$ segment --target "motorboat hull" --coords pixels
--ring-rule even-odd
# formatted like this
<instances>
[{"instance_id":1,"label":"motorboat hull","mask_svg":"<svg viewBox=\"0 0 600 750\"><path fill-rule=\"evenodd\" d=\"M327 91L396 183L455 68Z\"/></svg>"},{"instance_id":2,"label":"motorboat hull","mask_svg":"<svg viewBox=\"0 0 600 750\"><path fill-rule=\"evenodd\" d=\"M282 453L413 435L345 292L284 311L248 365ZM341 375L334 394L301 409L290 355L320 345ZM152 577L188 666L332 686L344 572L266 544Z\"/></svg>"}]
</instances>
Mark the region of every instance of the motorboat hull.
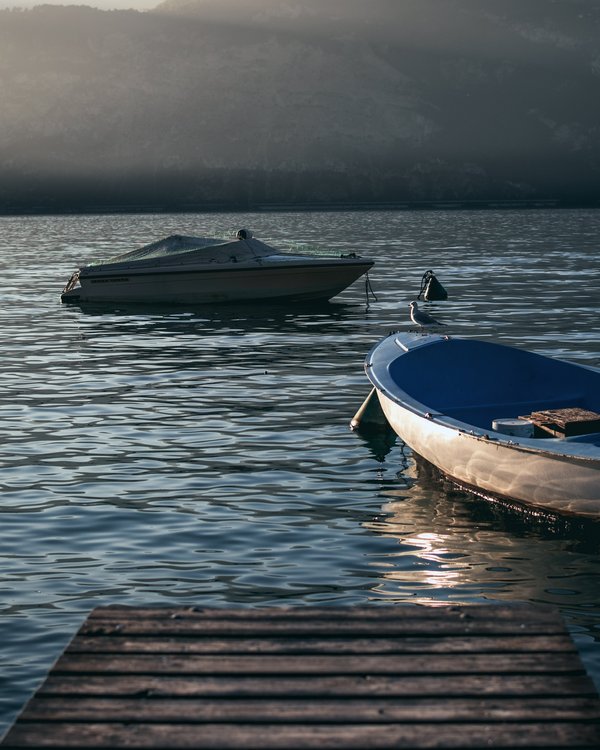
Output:
<instances>
[{"instance_id":1,"label":"motorboat hull","mask_svg":"<svg viewBox=\"0 0 600 750\"><path fill-rule=\"evenodd\" d=\"M80 273L79 286L64 292L61 297L63 302L158 302L172 304L197 304L287 299L294 300L327 300L335 296L367 272L372 265L370 261L349 259L315 260L301 263L261 263L229 265L225 268L208 268L164 269L144 272Z\"/></svg>"},{"instance_id":2,"label":"motorboat hull","mask_svg":"<svg viewBox=\"0 0 600 750\"><path fill-rule=\"evenodd\" d=\"M151 303L197 305L225 302L244 302L256 300L329 300L369 270L374 263L353 253L337 257L282 252L253 237L251 232L241 228L233 239L223 240L216 238L179 235L172 235L142 247L82 267L71 276L61 295L62 302L133 303Z\"/></svg>"},{"instance_id":3,"label":"motorboat hull","mask_svg":"<svg viewBox=\"0 0 600 750\"><path fill-rule=\"evenodd\" d=\"M562 514L574 514L592 517L600 517L600 433L569 440L527 437L521 438L501 433L480 424L470 424L452 416L452 410L424 404L414 399L400 387L394 388L393 379L399 377L400 364L394 362L399 356L410 357L410 349L402 352L390 338L382 343L385 351L374 349L367 358L366 371L375 388L384 415L398 436L416 453L438 468L446 476L461 486L472 489L485 496L504 498L535 508ZM414 346L440 343L441 337L420 337L422 344L416 338ZM509 405L497 403L494 407L500 415L509 416ZM580 368L589 371L592 386L595 375L600 385L600 373L589 368ZM512 411L519 412L526 408L526 402L517 402ZM439 361L439 377L444 378L443 355ZM568 394L569 386L565 384L565 401L574 398L573 392ZM468 366L476 368L478 363L472 361ZM485 376L495 377L492 369ZM577 369L578 365L564 364ZM451 399L450 392L443 397Z\"/></svg>"}]
</instances>

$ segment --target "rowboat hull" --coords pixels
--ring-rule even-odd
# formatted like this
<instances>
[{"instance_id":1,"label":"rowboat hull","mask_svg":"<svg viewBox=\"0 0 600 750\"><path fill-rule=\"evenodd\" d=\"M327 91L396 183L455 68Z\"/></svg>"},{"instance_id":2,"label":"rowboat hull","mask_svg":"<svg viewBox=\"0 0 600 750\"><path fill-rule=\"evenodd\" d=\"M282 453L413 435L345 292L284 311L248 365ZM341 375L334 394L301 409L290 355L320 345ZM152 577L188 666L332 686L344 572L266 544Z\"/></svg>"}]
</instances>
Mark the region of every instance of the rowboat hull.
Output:
<instances>
[{"instance_id":1,"label":"rowboat hull","mask_svg":"<svg viewBox=\"0 0 600 750\"><path fill-rule=\"evenodd\" d=\"M390 340L378 352L376 346L368 357L366 371L375 387L382 410L388 422L403 442L456 483L486 496L504 498L550 512L600 517L600 434L584 435L569 439L541 438L522 438L503 434L481 424L470 424L451 414L457 410L432 407L414 399L399 387L394 388L394 378L399 381L401 366L398 357L410 357ZM516 416L527 406L525 402L516 402L510 415L508 404L494 404L499 416ZM600 372L574 365L569 366L585 372L582 381L600 379ZM416 349L428 343L440 345L440 337L421 337L414 345ZM443 355L439 363L439 375L444 378ZM476 361L471 360L469 367L477 367ZM451 399L451 392L447 392L443 398ZM566 399L575 397L570 392Z\"/></svg>"},{"instance_id":2,"label":"rowboat hull","mask_svg":"<svg viewBox=\"0 0 600 750\"><path fill-rule=\"evenodd\" d=\"M400 406L378 392L380 403L387 420L401 439L416 453L434 465L448 477L464 487L495 497L499 497L559 513L569 513L596 517L600 515L600 461L579 461L572 457L534 453L478 435L473 435L434 423Z\"/></svg>"}]
</instances>

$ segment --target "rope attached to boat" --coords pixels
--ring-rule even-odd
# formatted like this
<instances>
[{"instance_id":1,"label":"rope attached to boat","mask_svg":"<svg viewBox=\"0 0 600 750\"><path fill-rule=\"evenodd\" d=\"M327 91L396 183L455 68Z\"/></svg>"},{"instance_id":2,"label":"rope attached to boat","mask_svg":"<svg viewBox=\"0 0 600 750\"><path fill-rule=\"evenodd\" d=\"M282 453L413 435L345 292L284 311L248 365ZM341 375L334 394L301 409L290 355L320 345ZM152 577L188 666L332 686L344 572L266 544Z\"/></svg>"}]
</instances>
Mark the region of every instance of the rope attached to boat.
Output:
<instances>
[{"instance_id":1,"label":"rope attached to boat","mask_svg":"<svg viewBox=\"0 0 600 750\"><path fill-rule=\"evenodd\" d=\"M366 304L368 310L370 303L370 299L377 303L378 299L372 287L369 276L368 270L365 275L365 286Z\"/></svg>"}]
</instances>

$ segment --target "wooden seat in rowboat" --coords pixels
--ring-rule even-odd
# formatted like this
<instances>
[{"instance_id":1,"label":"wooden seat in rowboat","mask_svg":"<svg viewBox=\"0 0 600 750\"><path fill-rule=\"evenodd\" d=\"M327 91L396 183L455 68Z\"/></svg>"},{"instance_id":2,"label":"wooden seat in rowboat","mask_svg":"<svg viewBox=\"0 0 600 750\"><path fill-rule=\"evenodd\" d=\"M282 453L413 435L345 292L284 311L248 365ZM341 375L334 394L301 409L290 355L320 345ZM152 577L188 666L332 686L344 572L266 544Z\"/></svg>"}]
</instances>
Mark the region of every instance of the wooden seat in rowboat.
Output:
<instances>
[{"instance_id":1,"label":"wooden seat in rowboat","mask_svg":"<svg viewBox=\"0 0 600 750\"><path fill-rule=\"evenodd\" d=\"M557 437L563 438L600 432L600 413L577 407L564 408L535 411L528 415L521 416L520 419L528 420L545 433L549 433Z\"/></svg>"}]
</instances>

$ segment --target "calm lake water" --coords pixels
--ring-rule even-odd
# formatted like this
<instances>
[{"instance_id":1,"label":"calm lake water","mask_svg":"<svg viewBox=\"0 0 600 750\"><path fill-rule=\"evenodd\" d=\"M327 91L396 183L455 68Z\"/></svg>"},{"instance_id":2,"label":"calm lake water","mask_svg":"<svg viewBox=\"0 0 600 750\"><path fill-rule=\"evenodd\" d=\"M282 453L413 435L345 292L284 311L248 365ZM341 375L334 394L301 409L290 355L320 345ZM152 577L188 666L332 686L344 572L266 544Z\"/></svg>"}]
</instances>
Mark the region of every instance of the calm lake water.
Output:
<instances>
[{"instance_id":1,"label":"calm lake water","mask_svg":"<svg viewBox=\"0 0 600 750\"><path fill-rule=\"evenodd\" d=\"M425 604L525 601L558 605L573 634L589 671L600 687L600 526L525 514L454 490L414 461L398 440L368 439L350 431L347 424L370 389L362 368L367 349L391 330L409 328L408 304L418 293L423 272L433 268L450 299L425 306L456 335L480 337L600 366L599 299L600 210L518 211L284 213L0 218L2 376L0 434L1 488L0 511L0 732L10 723L93 607L110 603L236 607L274 607L286 605ZM327 305L299 308L260 306L201 309L91 309L60 305L59 293L75 266L173 234L227 234L247 226L259 238L279 246L291 243L370 256L377 262L370 279L378 300L367 305L362 280Z\"/></svg>"}]
</instances>

